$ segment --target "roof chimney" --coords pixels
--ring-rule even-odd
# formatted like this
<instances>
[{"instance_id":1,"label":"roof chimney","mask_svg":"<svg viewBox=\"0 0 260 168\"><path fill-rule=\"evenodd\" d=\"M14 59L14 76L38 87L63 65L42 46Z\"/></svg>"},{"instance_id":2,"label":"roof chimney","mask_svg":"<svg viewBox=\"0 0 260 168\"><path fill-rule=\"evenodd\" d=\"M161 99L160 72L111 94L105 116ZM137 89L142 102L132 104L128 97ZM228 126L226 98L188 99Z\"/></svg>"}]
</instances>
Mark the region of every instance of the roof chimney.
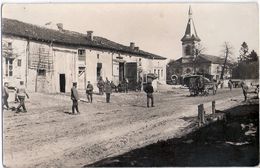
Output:
<instances>
[{"instance_id":1,"label":"roof chimney","mask_svg":"<svg viewBox=\"0 0 260 168\"><path fill-rule=\"evenodd\" d=\"M91 40L92 42L93 38L93 31L87 31L87 39Z\"/></svg>"},{"instance_id":2,"label":"roof chimney","mask_svg":"<svg viewBox=\"0 0 260 168\"><path fill-rule=\"evenodd\" d=\"M58 29L61 31L63 31L63 24L62 23L58 23L56 24Z\"/></svg>"},{"instance_id":3,"label":"roof chimney","mask_svg":"<svg viewBox=\"0 0 260 168\"><path fill-rule=\"evenodd\" d=\"M139 47L134 47L134 50L139 51Z\"/></svg>"},{"instance_id":4,"label":"roof chimney","mask_svg":"<svg viewBox=\"0 0 260 168\"><path fill-rule=\"evenodd\" d=\"M135 43L134 42L130 42L130 47L133 51L135 47Z\"/></svg>"}]
</instances>

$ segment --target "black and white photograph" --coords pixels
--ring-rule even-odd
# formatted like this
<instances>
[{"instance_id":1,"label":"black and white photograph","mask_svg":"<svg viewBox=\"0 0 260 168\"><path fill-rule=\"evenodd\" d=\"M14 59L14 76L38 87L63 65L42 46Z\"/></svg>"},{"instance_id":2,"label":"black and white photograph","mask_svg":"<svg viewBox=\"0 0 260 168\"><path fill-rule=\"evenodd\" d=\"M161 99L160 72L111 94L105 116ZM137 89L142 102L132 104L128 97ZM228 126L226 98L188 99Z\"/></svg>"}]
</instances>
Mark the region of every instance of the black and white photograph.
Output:
<instances>
[{"instance_id":1,"label":"black and white photograph","mask_svg":"<svg viewBox=\"0 0 260 168\"><path fill-rule=\"evenodd\" d=\"M1 20L1 79L2 105L1 122L2 168L74 168L97 167L253 167L259 167L259 4L255 2L221 2L217 3L203 2L127 2L56 2L48 1L39 3L25 2L10 3L6 1L2 3Z\"/></svg>"}]
</instances>

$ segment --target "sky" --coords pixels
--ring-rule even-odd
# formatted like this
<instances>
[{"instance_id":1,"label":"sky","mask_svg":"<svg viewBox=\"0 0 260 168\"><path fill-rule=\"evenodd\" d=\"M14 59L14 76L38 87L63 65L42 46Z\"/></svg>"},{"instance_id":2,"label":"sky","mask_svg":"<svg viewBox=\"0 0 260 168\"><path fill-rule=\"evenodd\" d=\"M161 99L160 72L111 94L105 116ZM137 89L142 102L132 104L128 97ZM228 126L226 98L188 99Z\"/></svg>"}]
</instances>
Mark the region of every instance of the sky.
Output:
<instances>
[{"instance_id":1,"label":"sky","mask_svg":"<svg viewBox=\"0 0 260 168\"><path fill-rule=\"evenodd\" d=\"M248 44L250 51L255 50L259 55L259 19L257 3L80 3L60 4L5 4L2 8L2 17L14 19L42 26L49 22L53 23L47 27L56 28L56 23L63 23L64 29L85 33L89 30L94 31L94 36L100 36L125 45L129 45L132 42L141 49L171 59L176 59L182 57L182 47L180 39L183 37L188 19L188 10L190 5L193 12L193 18L198 36L200 37L202 45L205 49L204 53L212 55L223 56L223 46L224 42L228 42L233 48L233 58L238 56L241 45L244 41Z\"/></svg>"}]
</instances>

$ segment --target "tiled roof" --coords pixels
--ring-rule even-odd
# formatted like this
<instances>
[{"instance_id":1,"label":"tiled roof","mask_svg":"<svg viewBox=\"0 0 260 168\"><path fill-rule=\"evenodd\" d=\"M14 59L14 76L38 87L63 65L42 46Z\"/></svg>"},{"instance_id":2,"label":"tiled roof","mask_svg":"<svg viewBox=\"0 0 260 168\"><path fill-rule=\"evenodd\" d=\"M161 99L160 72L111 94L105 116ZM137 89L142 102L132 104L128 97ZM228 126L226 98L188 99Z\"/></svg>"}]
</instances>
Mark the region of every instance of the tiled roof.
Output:
<instances>
[{"instance_id":1,"label":"tiled roof","mask_svg":"<svg viewBox=\"0 0 260 168\"><path fill-rule=\"evenodd\" d=\"M204 54L200 54L202 55L199 55L197 59L197 63L205 63L220 64L224 64L224 58L223 58L216 56ZM181 64L182 62L182 57L178 59L171 64ZM229 60L227 63L230 64Z\"/></svg>"},{"instance_id":2,"label":"tiled roof","mask_svg":"<svg viewBox=\"0 0 260 168\"><path fill-rule=\"evenodd\" d=\"M4 18L2 20L2 33L6 35L19 36L17 37L27 38L38 41L51 42L59 44L75 46L80 47L84 46L84 47L101 49L108 50L114 52L118 52L124 54L137 55L144 58L153 59L159 59L163 60L167 58L154 54L141 50L136 50L132 49L128 46L125 46L102 37L96 36L93 37L93 40L86 38L86 34L65 30L62 31L50 29L44 27L38 26L32 24L26 23L16 20Z\"/></svg>"}]
</instances>

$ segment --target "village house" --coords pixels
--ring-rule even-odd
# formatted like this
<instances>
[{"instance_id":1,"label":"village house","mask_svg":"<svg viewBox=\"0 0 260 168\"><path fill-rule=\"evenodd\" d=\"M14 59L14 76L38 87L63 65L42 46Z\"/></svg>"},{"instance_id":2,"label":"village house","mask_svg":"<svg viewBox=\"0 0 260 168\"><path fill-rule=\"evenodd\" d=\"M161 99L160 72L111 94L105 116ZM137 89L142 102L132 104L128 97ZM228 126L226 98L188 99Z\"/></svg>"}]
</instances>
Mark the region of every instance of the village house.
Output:
<instances>
[{"instance_id":1,"label":"village house","mask_svg":"<svg viewBox=\"0 0 260 168\"><path fill-rule=\"evenodd\" d=\"M105 38L93 35L93 31L88 31L84 34L63 29L63 24L57 24L57 30L22 22L17 20L2 18L2 63L3 81L8 81L11 86L18 87L20 81L24 81L25 85L29 91L34 92L56 93L59 92L69 92L73 82L77 82L79 89L85 89L87 81L91 81L97 91L96 83L101 76L103 79L107 78L117 84L125 78L129 79L129 86L133 90L137 82L141 77L145 83L147 74L154 73L157 77L156 82L166 83L166 58L142 50L135 46L135 43L131 42L129 47L109 40Z\"/></svg>"},{"instance_id":2,"label":"village house","mask_svg":"<svg viewBox=\"0 0 260 168\"><path fill-rule=\"evenodd\" d=\"M193 20L191 6L188 13L189 15L188 22L186 28L185 33L181 40L182 44L182 57L174 61L169 62L168 67L168 77L167 75L168 80L174 80L178 83L182 83L182 79L186 76L188 76L194 74L198 74L205 75L207 78L216 80L220 80L223 67L225 60L225 59L220 57L206 54L203 54L200 47L199 43L201 40L197 34ZM229 78L230 78L231 73L231 69L229 68L230 62L227 62L226 67L224 73L224 79Z\"/></svg>"}]
</instances>

